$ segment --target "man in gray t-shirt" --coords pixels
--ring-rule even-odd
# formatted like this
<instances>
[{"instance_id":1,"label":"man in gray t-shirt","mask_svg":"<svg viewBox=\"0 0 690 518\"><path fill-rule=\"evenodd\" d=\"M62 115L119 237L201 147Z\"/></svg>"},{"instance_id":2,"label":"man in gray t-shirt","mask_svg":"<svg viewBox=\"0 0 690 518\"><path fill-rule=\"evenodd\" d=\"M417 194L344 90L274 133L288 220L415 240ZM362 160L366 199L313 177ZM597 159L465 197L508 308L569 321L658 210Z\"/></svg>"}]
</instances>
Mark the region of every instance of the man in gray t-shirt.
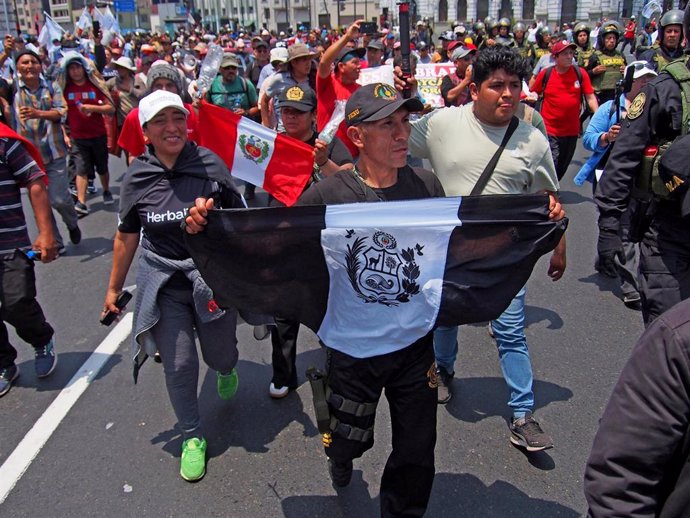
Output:
<instances>
[{"instance_id":1,"label":"man in gray t-shirt","mask_svg":"<svg viewBox=\"0 0 690 518\"><path fill-rule=\"evenodd\" d=\"M483 49L473 67L473 81L469 86L473 104L447 108L413 122L409 148L412 155L429 159L448 196L465 196L470 194L487 164L500 145L519 106L522 79L528 73L527 64L515 51L502 45ZM503 314L489 324L495 338L502 370L510 392L509 403L513 416L510 426L512 443L530 452L553 448L553 440L542 429L532 415L534 405L533 376L525 333L525 290L524 286ZM549 193L549 218L556 220L565 216L556 196L559 186L548 142L542 133L523 121L519 121L481 194L508 194ZM458 347L458 327L440 327L435 331L434 342L439 403L445 403L451 399L450 389ZM561 240L551 258L547 274L555 281L560 279L565 269L565 240Z\"/></svg>"}]
</instances>

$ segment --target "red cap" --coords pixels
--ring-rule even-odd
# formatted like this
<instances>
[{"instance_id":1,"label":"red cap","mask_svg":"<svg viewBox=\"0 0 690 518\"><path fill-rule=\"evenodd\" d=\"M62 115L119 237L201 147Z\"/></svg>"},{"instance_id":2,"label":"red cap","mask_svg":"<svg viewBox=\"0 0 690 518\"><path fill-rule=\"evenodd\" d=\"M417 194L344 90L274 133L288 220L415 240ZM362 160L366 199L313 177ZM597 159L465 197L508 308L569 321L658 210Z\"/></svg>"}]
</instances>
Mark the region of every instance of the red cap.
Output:
<instances>
[{"instance_id":1,"label":"red cap","mask_svg":"<svg viewBox=\"0 0 690 518\"><path fill-rule=\"evenodd\" d=\"M568 48L572 48L576 50L577 46L575 43L570 43L566 41L562 40L553 45L551 52L554 56L559 54Z\"/></svg>"}]
</instances>

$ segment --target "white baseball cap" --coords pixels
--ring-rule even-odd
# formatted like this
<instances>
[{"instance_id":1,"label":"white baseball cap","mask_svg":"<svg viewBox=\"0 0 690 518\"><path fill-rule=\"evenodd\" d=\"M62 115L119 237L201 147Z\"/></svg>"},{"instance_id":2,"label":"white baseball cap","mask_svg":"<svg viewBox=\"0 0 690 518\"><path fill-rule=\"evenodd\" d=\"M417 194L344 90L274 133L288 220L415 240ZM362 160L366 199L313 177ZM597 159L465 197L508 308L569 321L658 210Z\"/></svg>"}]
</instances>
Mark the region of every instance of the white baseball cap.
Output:
<instances>
[{"instance_id":1,"label":"white baseball cap","mask_svg":"<svg viewBox=\"0 0 690 518\"><path fill-rule=\"evenodd\" d=\"M179 95L163 90L158 90L141 99L139 103L139 122L142 127L164 109L170 107L175 108L182 112L188 117L189 112L185 107Z\"/></svg>"},{"instance_id":2,"label":"white baseball cap","mask_svg":"<svg viewBox=\"0 0 690 518\"><path fill-rule=\"evenodd\" d=\"M287 62L289 56L288 53L288 49L283 47L277 47L270 50L270 58L269 62L273 64L277 62L279 63L283 63Z\"/></svg>"},{"instance_id":3,"label":"white baseball cap","mask_svg":"<svg viewBox=\"0 0 690 518\"><path fill-rule=\"evenodd\" d=\"M643 60L631 62L626 68L626 73L629 68L634 68L633 79L637 79L646 75L657 76L658 74L654 71L652 67L648 62Z\"/></svg>"}]
</instances>

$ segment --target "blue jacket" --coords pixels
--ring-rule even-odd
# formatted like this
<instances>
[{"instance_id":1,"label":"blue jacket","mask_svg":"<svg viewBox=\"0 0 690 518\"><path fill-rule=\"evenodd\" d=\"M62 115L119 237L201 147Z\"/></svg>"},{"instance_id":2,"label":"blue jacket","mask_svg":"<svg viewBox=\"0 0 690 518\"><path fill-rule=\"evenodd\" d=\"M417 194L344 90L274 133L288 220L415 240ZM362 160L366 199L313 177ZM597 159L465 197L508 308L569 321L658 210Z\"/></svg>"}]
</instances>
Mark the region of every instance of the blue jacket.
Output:
<instances>
[{"instance_id":1,"label":"blue jacket","mask_svg":"<svg viewBox=\"0 0 690 518\"><path fill-rule=\"evenodd\" d=\"M583 146L588 150L593 151L592 155L585 163L574 178L575 185L582 185L587 181L592 182L595 175L595 170L600 160L607 150L609 146L599 146L599 140L602 133L608 132L611 126L616 123L616 110L611 115L611 107L614 101L607 101L599 107L597 111L592 117L590 122L583 136ZM625 97L620 95L620 105L622 113L625 109Z\"/></svg>"}]
</instances>

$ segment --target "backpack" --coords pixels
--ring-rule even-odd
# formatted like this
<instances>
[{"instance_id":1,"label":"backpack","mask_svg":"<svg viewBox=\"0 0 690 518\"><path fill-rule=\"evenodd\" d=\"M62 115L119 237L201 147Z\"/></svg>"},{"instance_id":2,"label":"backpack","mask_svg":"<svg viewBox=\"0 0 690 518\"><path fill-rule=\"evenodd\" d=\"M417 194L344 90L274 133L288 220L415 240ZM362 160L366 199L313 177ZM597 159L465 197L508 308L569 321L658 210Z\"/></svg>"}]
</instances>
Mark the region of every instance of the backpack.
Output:
<instances>
[{"instance_id":1,"label":"backpack","mask_svg":"<svg viewBox=\"0 0 690 518\"><path fill-rule=\"evenodd\" d=\"M664 69L664 73L668 73L680 87L682 112L681 133L673 139L662 141L646 147L644 153L642 164L633 182L633 197L644 200L651 197L665 199L669 198L670 192L659 175L659 162L661 158L671 145L679 138L688 134L688 127L690 123L690 71L686 65L690 57L684 57L672 62Z\"/></svg>"},{"instance_id":2,"label":"backpack","mask_svg":"<svg viewBox=\"0 0 690 518\"><path fill-rule=\"evenodd\" d=\"M542 83L542 92L537 101L535 105L535 109L540 112L542 107L548 81L553 70L555 66L551 66L545 70L545 74ZM582 72L580 68L577 64L571 65L574 67L578 82L580 86L581 97L585 97L582 90Z\"/></svg>"}]
</instances>

